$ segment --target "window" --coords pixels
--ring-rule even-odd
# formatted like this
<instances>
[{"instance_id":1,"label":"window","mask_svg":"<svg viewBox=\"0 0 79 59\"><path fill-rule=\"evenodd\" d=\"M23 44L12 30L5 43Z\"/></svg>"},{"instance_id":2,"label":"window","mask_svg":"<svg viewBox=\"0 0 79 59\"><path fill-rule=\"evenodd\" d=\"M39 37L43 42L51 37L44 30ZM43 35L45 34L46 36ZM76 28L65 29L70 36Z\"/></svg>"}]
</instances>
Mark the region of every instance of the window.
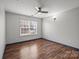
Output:
<instances>
[{"instance_id":1,"label":"window","mask_svg":"<svg viewBox=\"0 0 79 59\"><path fill-rule=\"evenodd\" d=\"M37 22L35 21L21 20L20 21L20 36L28 35L32 35L37 34Z\"/></svg>"}]
</instances>

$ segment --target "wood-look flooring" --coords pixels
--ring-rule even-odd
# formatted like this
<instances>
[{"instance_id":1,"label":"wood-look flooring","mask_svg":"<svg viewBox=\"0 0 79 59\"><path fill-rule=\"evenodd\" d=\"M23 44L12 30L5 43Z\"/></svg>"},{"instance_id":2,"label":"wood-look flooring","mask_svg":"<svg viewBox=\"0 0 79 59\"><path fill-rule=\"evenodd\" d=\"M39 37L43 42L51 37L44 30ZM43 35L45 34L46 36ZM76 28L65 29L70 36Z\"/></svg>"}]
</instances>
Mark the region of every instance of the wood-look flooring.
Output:
<instances>
[{"instance_id":1,"label":"wood-look flooring","mask_svg":"<svg viewBox=\"0 0 79 59\"><path fill-rule=\"evenodd\" d=\"M66 47L63 45L53 42L51 42L47 40L42 39L39 39L31 41L15 44L7 45L4 55L3 59L79 59L79 51L76 51L74 48Z\"/></svg>"}]
</instances>

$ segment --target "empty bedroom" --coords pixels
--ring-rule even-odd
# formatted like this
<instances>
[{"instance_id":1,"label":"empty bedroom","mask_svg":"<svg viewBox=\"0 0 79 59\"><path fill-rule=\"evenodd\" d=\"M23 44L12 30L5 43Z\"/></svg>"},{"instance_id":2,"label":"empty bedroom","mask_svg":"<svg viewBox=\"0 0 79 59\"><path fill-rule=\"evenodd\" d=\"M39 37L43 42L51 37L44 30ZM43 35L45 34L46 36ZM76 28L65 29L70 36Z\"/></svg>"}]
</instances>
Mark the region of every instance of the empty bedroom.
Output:
<instances>
[{"instance_id":1,"label":"empty bedroom","mask_svg":"<svg viewBox=\"0 0 79 59\"><path fill-rule=\"evenodd\" d=\"M79 0L0 0L0 59L79 59Z\"/></svg>"}]
</instances>

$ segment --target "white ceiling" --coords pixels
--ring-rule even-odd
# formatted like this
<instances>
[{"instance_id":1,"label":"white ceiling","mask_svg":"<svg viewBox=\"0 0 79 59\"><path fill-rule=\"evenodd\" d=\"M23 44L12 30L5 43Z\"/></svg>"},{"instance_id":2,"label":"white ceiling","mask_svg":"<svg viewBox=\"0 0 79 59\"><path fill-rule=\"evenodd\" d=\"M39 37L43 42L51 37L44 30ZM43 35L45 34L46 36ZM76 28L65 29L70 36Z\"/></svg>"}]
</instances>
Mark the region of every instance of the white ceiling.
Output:
<instances>
[{"instance_id":1,"label":"white ceiling","mask_svg":"<svg viewBox=\"0 0 79 59\"><path fill-rule=\"evenodd\" d=\"M58 13L69 10L73 8L79 7L79 0L0 0L0 3L2 3L7 11L8 11L21 14L26 15L32 16L33 15L36 17L45 17L52 16L57 13ZM36 12L35 7L39 7L37 6L42 6L44 11L45 10L46 10L50 13L46 14L40 14L34 15Z\"/></svg>"}]
</instances>

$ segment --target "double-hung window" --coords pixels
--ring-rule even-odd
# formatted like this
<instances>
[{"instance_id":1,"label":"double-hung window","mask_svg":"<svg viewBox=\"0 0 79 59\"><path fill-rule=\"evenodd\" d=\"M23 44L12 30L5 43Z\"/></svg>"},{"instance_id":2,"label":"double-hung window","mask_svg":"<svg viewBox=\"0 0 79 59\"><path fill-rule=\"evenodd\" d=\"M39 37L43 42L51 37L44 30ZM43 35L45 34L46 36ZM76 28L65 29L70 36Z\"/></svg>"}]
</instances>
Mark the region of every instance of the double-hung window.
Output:
<instances>
[{"instance_id":1,"label":"double-hung window","mask_svg":"<svg viewBox=\"0 0 79 59\"><path fill-rule=\"evenodd\" d=\"M29 35L33 35L37 34L37 22L36 21L26 20L20 20L20 36Z\"/></svg>"}]
</instances>

